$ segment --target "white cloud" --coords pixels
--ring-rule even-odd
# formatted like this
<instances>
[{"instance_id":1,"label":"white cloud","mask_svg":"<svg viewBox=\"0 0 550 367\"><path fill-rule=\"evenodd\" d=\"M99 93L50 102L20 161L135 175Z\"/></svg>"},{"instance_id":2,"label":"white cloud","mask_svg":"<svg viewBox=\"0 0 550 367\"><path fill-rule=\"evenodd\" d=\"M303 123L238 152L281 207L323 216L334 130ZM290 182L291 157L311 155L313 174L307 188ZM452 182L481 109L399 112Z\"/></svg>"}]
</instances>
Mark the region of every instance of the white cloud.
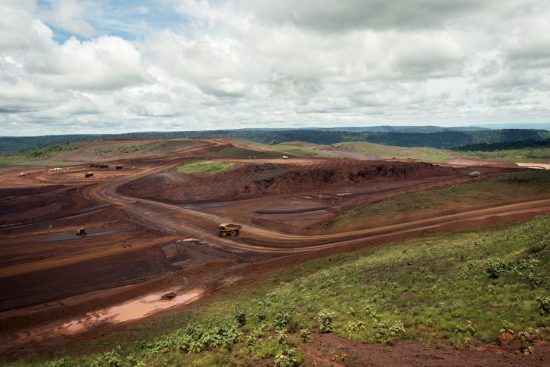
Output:
<instances>
[{"instance_id":1,"label":"white cloud","mask_svg":"<svg viewBox=\"0 0 550 367\"><path fill-rule=\"evenodd\" d=\"M140 21L176 10L182 21L165 28L144 24L146 31L136 31L136 39L126 39L112 30L117 22L116 11L111 19L103 2L56 1L51 8L37 7L34 1L5 0L0 6L0 69L0 134L26 133L221 128L260 126L311 126L347 124L440 123L508 122L523 116L533 122L547 120L550 107L548 92L550 70L549 5L547 1L527 0L495 1L465 1L415 0L411 2L372 0L267 1L235 0L163 0L156 4L147 1L134 10ZM74 34L63 42L55 41L55 28ZM124 12L124 29L133 29Z\"/></svg>"},{"instance_id":2,"label":"white cloud","mask_svg":"<svg viewBox=\"0 0 550 367\"><path fill-rule=\"evenodd\" d=\"M80 3L75 0L55 0L53 10L47 14L47 19L49 23L63 30L84 36L92 36L95 32L94 28L84 19L84 15L87 11L83 3Z\"/></svg>"}]
</instances>

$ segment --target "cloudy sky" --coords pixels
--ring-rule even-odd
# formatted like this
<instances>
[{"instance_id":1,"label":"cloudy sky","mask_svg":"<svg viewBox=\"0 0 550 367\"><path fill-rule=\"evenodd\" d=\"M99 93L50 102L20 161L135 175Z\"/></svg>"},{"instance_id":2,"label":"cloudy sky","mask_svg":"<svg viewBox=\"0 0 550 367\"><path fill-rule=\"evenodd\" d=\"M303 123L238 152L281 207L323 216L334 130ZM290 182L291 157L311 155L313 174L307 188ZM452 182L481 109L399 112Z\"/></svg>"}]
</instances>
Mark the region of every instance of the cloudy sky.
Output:
<instances>
[{"instance_id":1,"label":"cloudy sky","mask_svg":"<svg viewBox=\"0 0 550 367\"><path fill-rule=\"evenodd\" d=\"M0 0L0 135L22 135L263 127L361 126L387 124L425 125L432 124L451 126L485 123L550 122L550 0L195 0Z\"/></svg>"}]
</instances>

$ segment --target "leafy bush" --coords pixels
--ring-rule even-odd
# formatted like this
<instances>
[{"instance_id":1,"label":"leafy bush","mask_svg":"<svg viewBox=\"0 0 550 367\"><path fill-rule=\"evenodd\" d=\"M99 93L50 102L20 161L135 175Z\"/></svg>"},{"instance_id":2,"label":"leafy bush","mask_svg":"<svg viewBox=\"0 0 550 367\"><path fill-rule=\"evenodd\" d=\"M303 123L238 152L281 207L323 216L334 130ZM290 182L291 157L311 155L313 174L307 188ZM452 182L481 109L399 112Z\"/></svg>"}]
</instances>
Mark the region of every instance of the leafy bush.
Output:
<instances>
[{"instance_id":1,"label":"leafy bush","mask_svg":"<svg viewBox=\"0 0 550 367\"><path fill-rule=\"evenodd\" d=\"M294 310L286 309L287 310L282 310L276 313L274 317L274 321L273 324L274 328L279 329L285 329L291 332L296 331L297 327L297 323L294 317Z\"/></svg>"},{"instance_id":2,"label":"leafy bush","mask_svg":"<svg viewBox=\"0 0 550 367\"><path fill-rule=\"evenodd\" d=\"M294 348L291 348L283 352L278 353L275 358L274 362L274 366L277 367L294 367L298 365L298 362L296 358L296 352Z\"/></svg>"},{"instance_id":3,"label":"leafy bush","mask_svg":"<svg viewBox=\"0 0 550 367\"><path fill-rule=\"evenodd\" d=\"M300 331L300 336L303 342L306 343L310 340L310 331L306 328L305 328Z\"/></svg>"},{"instance_id":4,"label":"leafy bush","mask_svg":"<svg viewBox=\"0 0 550 367\"><path fill-rule=\"evenodd\" d=\"M44 367L65 367L69 366L69 363L67 358L65 357L58 359L57 360L49 361L45 363Z\"/></svg>"},{"instance_id":5,"label":"leafy bush","mask_svg":"<svg viewBox=\"0 0 550 367\"><path fill-rule=\"evenodd\" d=\"M246 314L244 311L240 311L236 314L235 318L235 322L236 321L239 327L241 327L245 325L247 321Z\"/></svg>"},{"instance_id":6,"label":"leafy bush","mask_svg":"<svg viewBox=\"0 0 550 367\"><path fill-rule=\"evenodd\" d=\"M492 279L497 279L500 277L501 273L505 271L506 269L506 263L501 260L497 260L493 262L485 269L485 273L489 276L488 277Z\"/></svg>"},{"instance_id":7,"label":"leafy bush","mask_svg":"<svg viewBox=\"0 0 550 367\"><path fill-rule=\"evenodd\" d=\"M525 275L529 276L538 262L538 260L533 258L519 258L521 259L516 259L505 261L498 259L489 264L485 271L489 278L493 279L497 279L505 272L510 272L516 275Z\"/></svg>"},{"instance_id":8,"label":"leafy bush","mask_svg":"<svg viewBox=\"0 0 550 367\"><path fill-rule=\"evenodd\" d=\"M320 324L319 328L321 333L329 333L333 331L334 331L334 326L333 328L332 322L334 318L334 313L327 310L321 310L317 315L317 320Z\"/></svg>"},{"instance_id":9,"label":"leafy bush","mask_svg":"<svg viewBox=\"0 0 550 367\"><path fill-rule=\"evenodd\" d=\"M550 314L550 297L548 296L539 296L541 297L537 297L536 302L537 300L537 307L541 315L546 315Z\"/></svg>"},{"instance_id":10,"label":"leafy bush","mask_svg":"<svg viewBox=\"0 0 550 367\"><path fill-rule=\"evenodd\" d=\"M118 347L108 352L103 353L98 356L94 359L90 365L90 367L121 367L123 362L122 363L122 358L120 354L121 350L120 345Z\"/></svg>"}]
</instances>

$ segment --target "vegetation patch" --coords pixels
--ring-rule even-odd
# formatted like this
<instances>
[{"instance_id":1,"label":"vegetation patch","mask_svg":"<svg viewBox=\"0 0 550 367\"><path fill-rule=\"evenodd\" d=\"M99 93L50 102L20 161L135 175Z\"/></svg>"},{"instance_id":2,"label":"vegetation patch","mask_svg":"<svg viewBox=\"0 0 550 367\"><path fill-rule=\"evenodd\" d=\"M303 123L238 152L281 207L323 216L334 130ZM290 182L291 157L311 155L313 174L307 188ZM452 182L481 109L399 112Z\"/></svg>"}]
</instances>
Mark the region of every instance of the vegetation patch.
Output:
<instances>
[{"instance_id":1,"label":"vegetation patch","mask_svg":"<svg viewBox=\"0 0 550 367\"><path fill-rule=\"evenodd\" d=\"M177 167L177 171L180 173L194 175L210 176L232 168L235 166L235 163L228 162L196 160Z\"/></svg>"},{"instance_id":2,"label":"vegetation patch","mask_svg":"<svg viewBox=\"0 0 550 367\"><path fill-rule=\"evenodd\" d=\"M16 153L6 153L0 154L0 165L8 165L15 164L28 161L33 161L45 159L50 158L59 154L70 152L79 149L80 145L77 143L72 143L68 142L64 143L49 145L44 147L33 149L27 151Z\"/></svg>"},{"instance_id":3,"label":"vegetation patch","mask_svg":"<svg viewBox=\"0 0 550 367\"><path fill-rule=\"evenodd\" d=\"M536 162L543 163L550 162L550 147L541 147L539 148L506 149L491 151L464 151L460 153L470 157L485 159L491 159L508 161L517 163L520 162Z\"/></svg>"},{"instance_id":4,"label":"vegetation patch","mask_svg":"<svg viewBox=\"0 0 550 367\"><path fill-rule=\"evenodd\" d=\"M456 185L447 188L431 191L399 195L376 202L357 209L352 210L339 217L332 225L338 228L365 223L375 218L380 219L402 214L410 214L424 210L444 209L459 205L463 207L479 207L489 204L504 203L517 198L538 198L549 195L550 179L550 171L540 170L506 174L478 182ZM513 191L514 195L510 196Z\"/></svg>"},{"instance_id":5,"label":"vegetation patch","mask_svg":"<svg viewBox=\"0 0 550 367\"><path fill-rule=\"evenodd\" d=\"M33 357L6 364L10 366L37 365L78 366L247 365L258 359L269 365L296 366L304 360L301 343L307 343L315 333L334 333L346 339L368 342L383 343L393 340L419 340L430 345L450 345L462 348L481 342L495 342L502 331L508 332L521 341L523 353L531 353L536 339L550 339L550 318L548 292L550 285L550 216L542 216L523 224L488 231L438 235L316 260L279 271L264 282L242 290L238 293L228 292L225 299L160 319L152 320L121 333L108 336L95 345L90 342L80 345L81 350L75 350L54 360L46 357Z\"/></svg>"},{"instance_id":6,"label":"vegetation patch","mask_svg":"<svg viewBox=\"0 0 550 367\"><path fill-rule=\"evenodd\" d=\"M406 147L390 146L365 142L345 142L343 143L333 144L337 148L362 153L368 155L385 159L394 158L409 158L421 161L430 162L442 162L451 159L458 154L442 149L415 147Z\"/></svg>"},{"instance_id":7,"label":"vegetation patch","mask_svg":"<svg viewBox=\"0 0 550 367\"><path fill-rule=\"evenodd\" d=\"M278 158L279 156L277 153L253 150L235 147L227 147L217 151L208 152L202 156L207 157L212 157L235 158L244 158L248 159L265 158Z\"/></svg>"}]
</instances>

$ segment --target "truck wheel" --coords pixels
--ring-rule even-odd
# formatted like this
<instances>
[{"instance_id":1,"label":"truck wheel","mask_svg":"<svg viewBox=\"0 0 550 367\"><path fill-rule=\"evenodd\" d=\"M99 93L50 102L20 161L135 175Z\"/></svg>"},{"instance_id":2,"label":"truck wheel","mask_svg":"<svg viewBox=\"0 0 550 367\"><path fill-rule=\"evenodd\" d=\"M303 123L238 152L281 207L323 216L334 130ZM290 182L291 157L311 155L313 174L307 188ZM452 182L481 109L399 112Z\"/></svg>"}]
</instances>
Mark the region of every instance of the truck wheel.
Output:
<instances>
[{"instance_id":1,"label":"truck wheel","mask_svg":"<svg viewBox=\"0 0 550 367\"><path fill-rule=\"evenodd\" d=\"M220 232L220 236L223 237L227 236L226 235L226 233L224 232Z\"/></svg>"},{"instance_id":2,"label":"truck wheel","mask_svg":"<svg viewBox=\"0 0 550 367\"><path fill-rule=\"evenodd\" d=\"M237 236L238 232L236 231L232 231L230 232L231 236Z\"/></svg>"}]
</instances>

